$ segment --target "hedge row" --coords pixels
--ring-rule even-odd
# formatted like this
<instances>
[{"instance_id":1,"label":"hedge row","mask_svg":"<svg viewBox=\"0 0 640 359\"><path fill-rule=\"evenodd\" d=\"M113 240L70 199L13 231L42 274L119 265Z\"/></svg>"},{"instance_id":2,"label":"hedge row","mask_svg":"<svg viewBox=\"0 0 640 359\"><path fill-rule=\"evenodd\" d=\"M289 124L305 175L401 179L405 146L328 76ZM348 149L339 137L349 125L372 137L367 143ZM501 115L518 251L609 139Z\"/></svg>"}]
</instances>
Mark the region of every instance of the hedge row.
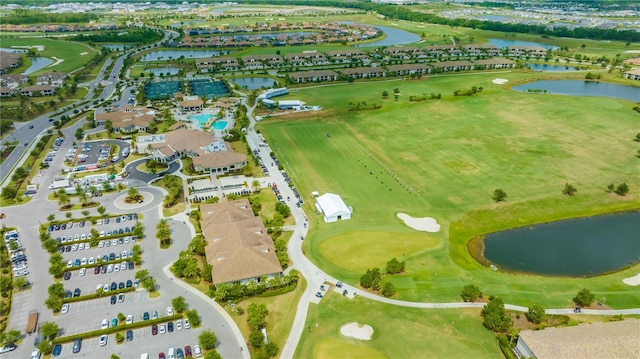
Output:
<instances>
[{"instance_id":1,"label":"hedge row","mask_svg":"<svg viewBox=\"0 0 640 359\"><path fill-rule=\"evenodd\" d=\"M68 343L73 341L77 338L85 339L89 338L98 337L105 334L111 334L130 329L136 329L141 328L155 324L159 324L183 318L181 314L173 314L175 315L158 318L153 320L143 320L138 322L134 322L130 324L120 325L113 327L67 336L55 338L52 342L53 345L58 344Z\"/></svg>"},{"instance_id":2,"label":"hedge row","mask_svg":"<svg viewBox=\"0 0 640 359\"><path fill-rule=\"evenodd\" d=\"M103 292L102 296L97 293L89 294L76 297L68 298L63 298L63 303L70 303L88 300L100 298L109 297L112 295L116 295L122 293L133 292L137 288L132 287L128 288L118 289L111 291Z\"/></svg>"}]
</instances>

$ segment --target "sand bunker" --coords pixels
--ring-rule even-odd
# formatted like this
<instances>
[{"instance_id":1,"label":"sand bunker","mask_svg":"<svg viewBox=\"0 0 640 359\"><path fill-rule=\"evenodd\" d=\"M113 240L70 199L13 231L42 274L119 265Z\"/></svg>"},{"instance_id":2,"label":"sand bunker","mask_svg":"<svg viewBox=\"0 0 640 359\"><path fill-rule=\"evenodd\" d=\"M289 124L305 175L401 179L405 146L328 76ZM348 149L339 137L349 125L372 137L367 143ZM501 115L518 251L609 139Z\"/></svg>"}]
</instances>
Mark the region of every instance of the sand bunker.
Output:
<instances>
[{"instance_id":1,"label":"sand bunker","mask_svg":"<svg viewBox=\"0 0 640 359\"><path fill-rule=\"evenodd\" d=\"M507 83L509 81L506 79L497 78L491 81L493 82L493 83L502 85L503 84Z\"/></svg>"},{"instance_id":2,"label":"sand bunker","mask_svg":"<svg viewBox=\"0 0 640 359\"><path fill-rule=\"evenodd\" d=\"M30 46L11 46L11 48L24 49L32 49L32 48L37 50L38 51L44 51L45 47L46 46L40 45L34 45Z\"/></svg>"},{"instance_id":3,"label":"sand bunker","mask_svg":"<svg viewBox=\"0 0 640 359\"><path fill-rule=\"evenodd\" d=\"M631 277L623 279L623 283L624 283L631 286L636 286L640 285L640 274Z\"/></svg>"},{"instance_id":4,"label":"sand bunker","mask_svg":"<svg viewBox=\"0 0 640 359\"><path fill-rule=\"evenodd\" d=\"M50 64L47 68L55 66L63 62L65 60L63 59L59 59L55 57L51 57L56 61L54 63Z\"/></svg>"},{"instance_id":5,"label":"sand bunker","mask_svg":"<svg viewBox=\"0 0 640 359\"><path fill-rule=\"evenodd\" d=\"M342 335L353 338L361 340L370 340L373 333L373 328L366 324L361 326L356 322L352 322L344 325L339 329Z\"/></svg>"},{"instance_id":6,"label":"sand bunker","mask_svg":"<svg viewBox=\"0 0 640 359\"><path fill-rule=\"evenodd\" d=\"M82 56L89 54L88 52L84 52L80 53L81 57Z\"/></svg>"},{"instance_id":7,"label":"sand bunker","mask_svg":"<svg viewBox=\"0 0 640 359\"><path fill-rule=\"evenodd\" d=\"M412 228L419 231L424 231L434 233L440 231L440 226L434 218L430 217L415 218L407 214L403 213L398 213L397 216L400 219L407 225Z\"/></svg>"}]
</instances>

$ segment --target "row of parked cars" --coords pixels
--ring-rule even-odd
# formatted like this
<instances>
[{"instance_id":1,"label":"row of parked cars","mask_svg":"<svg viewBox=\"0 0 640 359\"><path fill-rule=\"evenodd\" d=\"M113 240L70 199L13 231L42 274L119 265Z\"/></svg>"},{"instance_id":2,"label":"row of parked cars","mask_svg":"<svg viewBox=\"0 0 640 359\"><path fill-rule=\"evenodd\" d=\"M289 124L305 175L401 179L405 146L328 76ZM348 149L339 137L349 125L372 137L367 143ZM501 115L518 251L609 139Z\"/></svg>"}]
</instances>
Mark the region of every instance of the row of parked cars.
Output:
<instances>
[{"instance_id":1,"label":"row of parked cars","mask_svg":"<svg viewBox=\"0 0 640 359\"><path fill-rule=\"evenodd\" d=\"M13 274L15 278L28 275L29 273L26 255L22 251L22 245L19 239L19 232L16 230L12 230L5 233L5 243L11 255Z\"/></svg>"},{"instance_id":2,"label":"row of parked cars","mask_svg":"<svg viewBox=\"0 0 640 359\"><path fill-rule=\"evenodd\" d=\"M182 359L186 357L202 357L202 351L199 345L195 345L192 350L191 346L184 346L184 350L180 347L175 348L173 347L168 348L166 357L163 351L158 354L158 359ZM143 353L143 357L145 357Z\"/></svg>"},{"instance_id":3,"label":"row of parked cars","mask_svg":"<svg viewBox=\"0 0 640 359\"><path fill-rule=\"evenodd\" d=\"M54 142L54 143L50 152L48 153L43 162L44 167L48 167L49 166L49 162L53 161L53 159L57 153L64 140L64 137L58 137ZM33 126L29 127L32 128Z\"/></svg>"}]
</instances>

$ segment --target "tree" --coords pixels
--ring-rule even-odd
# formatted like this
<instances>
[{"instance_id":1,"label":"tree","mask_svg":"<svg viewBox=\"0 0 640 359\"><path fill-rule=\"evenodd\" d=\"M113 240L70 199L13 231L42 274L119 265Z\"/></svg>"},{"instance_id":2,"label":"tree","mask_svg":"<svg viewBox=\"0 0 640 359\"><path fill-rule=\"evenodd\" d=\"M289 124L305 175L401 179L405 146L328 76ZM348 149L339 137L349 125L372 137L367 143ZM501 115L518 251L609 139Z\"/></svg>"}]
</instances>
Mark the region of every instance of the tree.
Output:
<instances>
[{"instance_id":1,"label":"tree","mask_svg":"<svg viewBox=\"0 0 640 359\"><path fill-rule=\"evenodd\" d=\"M65 268L65 263L62 261L64 260L60 253L55 253L50 257L50 261L49 274L50 274L57 278L61 277L63 273Z\"/></svg>"},{"instance_id":2,"label":"tree","mask_svg":"<svg viewBox=\"0 0 640 359\"><path fill-rule=\"evenodd\" d=\"M621 196L625 196L629 191L629 187L624 181L623 183L617 186L614 192L619 195Z\"/></svg>"},{"instance_id":3,"label":"tree","mask_svg":"<svg viewBox=\"0 0 640 359\"><path fill-rule=\"evenodd\" d=\"M364 275L360 277L360 285L365 288L372 288L374 283L375 282L380 280L380 272L378 268L374 268L372 269L368 269Z\"/></svg>"},{"instance_id":4,"label":"tree","mask_svg":"<svg viewBox=\"0 0 640 359\"><path fill-rule=\"evenodd\" d=\"M2 342L15 342L20 339L21 335L22 337L22 333L20 330L14 329L6 332L2 337Z\"/></svg>"},{"instance_id":5,"label":"tree","mask_svg":"<svg viewBox=\"0 0 640 359\"><path fill-rule=\"evenodd\" d=\"M106 212L106 208L103 206L99 206L97 209L97 210L100 215L104 215Z\"/></svg>"},{"instance_id":6,"label":"tree","mask_svg":"<svg viewBox=\"0 0 640 359\"><path fill-rule=\"evenodd\" d=\"M389 274L396 274L404 272L405 268L405 261L399 262L396 258L392 258L389 262L387 262L386 268L386 272Z\"/></svg>"},{"instance_id":7,"label":"tree","mask_svg":"<svg viewBox=\"0 0 640 359\"><path fill-rule=\"evenodd\" d=\"M49 214L47 218L48 221L51 222L55 220L55 214Z\"/></svg>"},{"instance_id":8,"label":"tree","mask_svg":"<svg viewBox=\"0 0 640 359\"><path fill-rule=\"evenodd\" d=\"M528 312L526 314L527 319L531 322L535 324L539 324L543 322L545 319L545 310L542 306L535 304L534 304L528 308Z\"/></svg>"},{"instance_id":9,"label":"tree","mask_svg":"<svg viewBox=\"0 0 640 359\"><path fill-rule=\"evenodd\" d=\"M139 192L137 188L132 186L130 188L129 186L127 198L131 201L136 201L141 197Z\"/></svg>"},{"instance_id":10,"label":"tree","mask_svg":"<svg viewBox=\"0 0 640 359\"><path fill-rule=\"evenodd\" d=\"M577 191L577 189L572 185L568 183L566 183L562 193L569 196L574 196Z\"/></svg>"},{"instance_id":11,"label":"tree","mask_svg":"<svg viewBox=\"0 0 640 359\"><path fill-rule=\"evenodd\" d=\"M52 338L58 334L60 329L58 325L54 322L45 322L41 324L40 325L40 332L45 338L54 339Z\"/></svg>"},{"instance_id":12,"label":"tree","mask_svg":"<svg viewBox=\"0 0 640 359\"><path fill-rule=\"evenodd\" d=\"M70 203L70 199L68 194L62 189L61 190L57 192L58 201L60 205L60 207L65 207Z\"/></svg>"},{"instance_id":13,"label":"tree","mask_svg":"<svg viewBox=\"0 0 640 359\"><path fill-rule=\"evenodd\" d=\"M477 300L478 298L482 298L483 294L479 287L471 284L463 287L461 294L463 301L468 302L473 302Z\"/></svg>"},{"instance_id":14,"label":"tree","mask_svg":"<svg viewBox=\"0 0 640 359\"><path fill-rule=\"evenodd\" d=\"M198 342L203 349L206 350L210 350L214 349L216 344L218 340L217 337L213 331L209 329L206 329L202 331L198 337Z\"/></svg>"},{"instance_id":15,"label":"tree","mask_svg":"<svg viewBox=\"0 0 640 359\"><path fill-rule=\"evenodd\" d=\"M22 276L20 277L18 277L13 280L13 288L17 290L19 290L28 286L30 284L29 283L26 278L27 277Z\"/></svg>"},{"instance_id":16,"label":"tree","mask_svg":"<svg viewBox=\"0 0 640 359\"><path fill-rule=\"evenodd\" d=\"M257 179L252 181L252 187L254 192L259 192L260 184L259 179L258 181Z\"/></svg>"},{"instance_id":17,"label":"tree","mask_svg":"<svg viewBox=\"0 0 640 359\"><path fill-rule=\"evenodd\" d=\"M283 218L287 218L291 215L291 211L289 207L284 203L278 201L275 206L276 211L281 214Z\"/></svg>"},{"instance_id":18,"label":"tree","mask_svg":"<svg viewBox=\"0 0 640 359\"><path fill-rule=\"evenodd\" d=\"M595 298L595 294L591 293L589 289L583 288L577 293L576 297L573 298L573 302L577 305L583 307L588 306L592 304Z\"/></svg>"},{"instance_id":19,"label":"tree","mask_svg":"<svg viewBox=\"0 0 640 359\"><path fill-rule=\"evenodd\" d=\"M15 199L17 195L17 191L15 188L6 186L8 187L3 187L1 193L2 198L9 200L10 199Z\"/></svg>"},{"instance_id":20,"label":"tree","mask_svg":"<svg viewBox=\"0 0 640 359\"><path fill-rule=\"evenodd\" d=\"M170 244L171 240L171 230L167 220L163 218L157 223L156 228L157 232L156 233L156 238L160 241L160 245L162 246L166 246Z\"/></svg>"},{"instance_id":21,"label":"tree","mask_svg":"<svg viewBox=\"0 0 640 359\"><path fill-rule=\"evenodd\" d=\"M388 91L384 90L382 93L382 97L385 98L387 98L389 95Z\"/></svg>"},{"instance_id":22,"label":"tree","mask_svg":"<svg viewBox=\"0 0 640 359\"><path fill-rule=\"evenodd\" d=\"M634 141L639 142L640 142L640 133L637 133L634 139Z\"/></svg>"},{"instance_id":23,"label":"tree","mask_svg":"<svg viewBox=\"0 0 640 359\"><path fill-rule=\"evenodd\" d=\"M501 189L496 189L493 194L492 199L496 202L506 201L507 196L506 192L505 192Z\"/></svg>"},{"instance_id":24,"label":"tree","mask_svg":"<svg viewBox=\"0 0 640 359\"><path fill-rule=\"evenodd\" d=\"M195 308L191 310L187 310L186 312L186 316L188 319L192 327L197 327L201 324L201 320L198 312Z\"/></svg>"},{"instance_id":25,"label":"tree","mask_svg":"<svg viewBox=\"0 0 640 359\"><path fill-rule=\"evenodd\" d=\"M88 217L90 215L90 211L86 210L84 210L80 213L85 217Z\"/></svg>"},{"instance_id":26,"label":"tree","mask_svg":"<svg viewBox=\"0 0 640 359\"><path fill-rule=\"evenodd\" d=\"M483 324L486 328L495 332L499 332L504 333L512 326L513 322L511 318L507 314L502 299L495 297L488 303L484 306L481 312L481 315L484 319Z\"/></svg>"},{"instance_id":27,"label":"tree","mask_svg":"<svg viewBox=\"0 0 640 359\"><path fill-rule=\"evenodd\" d=\"M113 125L111 120L106 120L105 123L105 128L110 135L113 131Z\"/></svg>"},{"instance_id":28,"label":"tree","mask_svg":"<svg viewBox=\"0 0 640 359\"><path fill-rule=\"evenodd\" d=\"M149 275L149 271L146 269L140 269L142 270L138 270L135 274L135 278L140 281L141 281L148 277Z\"/></svg>"},{"instance_id":29,"label":"tree","mask_svg":"<svg viewBox=\"0 0 640 359\"><path fill-rule=\"evenodd\" d=\"M45 304L47 308L51 310L55 313L60 311L61 308L63 303L63 299L60 297L54 296L50 296L45 300Z\"/></svg>"},{"instance_id":30,"label":"tree","mask_svg":"<svg viewBox=\"0 0 640 359\"><path fill-rule=\"evenodd\" d=\"M615 188L615 185L612 183L611 183L607 185L607 192L613 192Z\"/></svg>"},{"instance_id":31,"label":"tree","mask_svg":"<svg viewBox=\"0 0 640 359\"><path fill-rule=\"evenodd\" d=\"M144 288L148 290L149 292L153 292L157 290L157 283L154 277L148 276L150 277L145 278L141 283L143 287Z\"/></svg>"},{"instance_id":32,"label":"tree","mask_svg":"<svg viewBox=\"0 0 640 359\"><path fill-rule=\"evenodd\" d=\"M187 304L185 298L181 296L175 297L177 298L172 299L172 304L173 308L177 313L181 313L186 310L187 306Z\"/></svg>"},{"instance_id":33,"label":"tree","mask_svg":"<svg viewBox=\"0 0 640 359\"><path fill-rule=\"evenodd\" d=\"M249 337L249 342L253 348L261 348L264 343L264 337L261 331L251 331Z\"/></svg>"},{"instance_id":34,"label":"tree","mask_svg":"<svg viewBox=\"0 0 640 359\"><path fill-rule=\"evenodd\" d=\"M396 289L394 285L390 282L386 281L388 282L385 282L382 288L381 294L386 297L390 297L396 294Z\"/></svg>"},{"instance_id":35,"label":"tree","mask_svg":"<svg viewBox=\"0 0 640 359\"><path fill-rule=\"evenodd\" d=\"M71 212L67 212L66 214L65 212L65 216L67 219L71 219L72 215L72 214Z\"/></svg>"},{"instance_id":36,"label":"tree","mask_svg":"<svg viewBox=\"0 0 640 359\"><path fill-rule=\"evenodd\" d=\"M222 358L218 351L214 349L208 352L204 355L204 359L222 359Z\"/></svg>"},{"instance_id":37,"label":"tree","mask_svg":"<svg viewBox=\"0 0 640 359\"><path fill-rule=\"evenodd\" d=\"M76 193L81 201L86 204L87 202L88 196L86 192L80 184L79 183L76 187Z\"/></svg>"},{"instance_id":38,"label":"tree","mask_svg":"<svg viewBox=\"0 0 640 359\"><path fill-rule=\"evenodd\" d=\"M52 352L53 348L53 344L48 340L42 340L37 346L38 350L42 353L46 354L50 354Z\"/></svg>"}]
</instances>

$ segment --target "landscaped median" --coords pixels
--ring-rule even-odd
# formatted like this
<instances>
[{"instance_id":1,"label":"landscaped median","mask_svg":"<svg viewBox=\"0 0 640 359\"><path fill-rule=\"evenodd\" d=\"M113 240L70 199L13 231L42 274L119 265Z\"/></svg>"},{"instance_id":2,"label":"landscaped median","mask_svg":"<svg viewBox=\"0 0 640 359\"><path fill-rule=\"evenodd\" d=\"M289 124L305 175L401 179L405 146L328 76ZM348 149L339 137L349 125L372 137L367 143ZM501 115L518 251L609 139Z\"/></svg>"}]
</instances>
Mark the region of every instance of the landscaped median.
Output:
<instances>
[{"instance_id":1,"label":"landscaped median","mask_svg":"<svg viewBox=\"0 0 640 359\"><path fill-rule=\"evenodd\" d=\"M107 297L123 293L132 292L137 288L132 287L126 288L118 289L111 291L99 293L95 293L79 296L78 297L64 298L62 300L63 303L70 303L88 300Z\"/></svg>"},{"instance_id":2,"label":"landscaped median","mask_svg":"<svg viewBox=\"0 0 640 359\"><path fill-rule=\"evenodd\" d=\"M52 342L53 345L58 344L68 343L78 338L84 339L96 337L103 335L113 334L121 331L125 331L129 329L137 329L156 324L160 324L184 318L181 314L175 314L175 315L163 317L151 320L144 320L139 322L135 322L131 324L120 325L113 327L67 336L55 338Z\"/></svg>"}]
</instances>

